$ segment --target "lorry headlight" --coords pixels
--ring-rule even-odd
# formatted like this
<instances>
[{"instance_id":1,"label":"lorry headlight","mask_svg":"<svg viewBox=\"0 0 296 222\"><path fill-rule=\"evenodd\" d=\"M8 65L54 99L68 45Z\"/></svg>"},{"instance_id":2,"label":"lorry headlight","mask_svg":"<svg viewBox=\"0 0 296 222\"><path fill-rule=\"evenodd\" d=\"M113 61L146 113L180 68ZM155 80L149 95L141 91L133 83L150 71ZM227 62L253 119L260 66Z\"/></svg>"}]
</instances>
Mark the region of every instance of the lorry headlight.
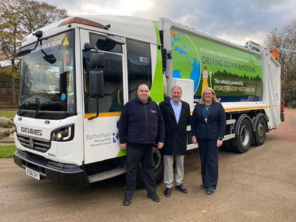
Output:
<instances>
[{"instance_id":1,"label":"lorry headlight","mask_svg":"<svg viewBox=\"0 0 296 222\"><path fill-rule=\"evenodd\" d=\"M61 140L63 137L61 132L57 132L56 134L56 138L57 140Z\"/></svg>"},{"instance_id":2,"label":"lorry headlight","mask_svg":"<svg viewBox=\"0 0 296 222\"><path fill-rule=\"evenodd\" d=\"M51 140L53 141L57 141L61 142L68 141L72 140L74 137L74 124L66 126L57 129L53 131L52 130L51 136Z\"/></svg>"}]
</instances>

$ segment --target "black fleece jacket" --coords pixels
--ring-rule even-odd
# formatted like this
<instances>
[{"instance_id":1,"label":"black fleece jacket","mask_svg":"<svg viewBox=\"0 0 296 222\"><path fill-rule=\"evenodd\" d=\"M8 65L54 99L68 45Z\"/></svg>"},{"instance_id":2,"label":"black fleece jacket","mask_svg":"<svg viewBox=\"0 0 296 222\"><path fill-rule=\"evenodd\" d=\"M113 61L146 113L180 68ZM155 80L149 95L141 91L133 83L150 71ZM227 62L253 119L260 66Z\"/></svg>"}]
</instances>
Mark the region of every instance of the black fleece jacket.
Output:
<instances>
[{"instance_id":1,"label":"black fleece jacket","mask_svg":"<svg viewBox=\"0 0 296 222\"><path fill-rule=\"evenodd\" d=\"M155 143L160 142L164 142L165 130L163 119L158 105L150 98L146 104L142 103L138 98L136 98L126 103L121 114L119 125L119 139L121 144L127 143L128 147L137 148L145 148L152 147Z\"/></svg>"}]
</instances>

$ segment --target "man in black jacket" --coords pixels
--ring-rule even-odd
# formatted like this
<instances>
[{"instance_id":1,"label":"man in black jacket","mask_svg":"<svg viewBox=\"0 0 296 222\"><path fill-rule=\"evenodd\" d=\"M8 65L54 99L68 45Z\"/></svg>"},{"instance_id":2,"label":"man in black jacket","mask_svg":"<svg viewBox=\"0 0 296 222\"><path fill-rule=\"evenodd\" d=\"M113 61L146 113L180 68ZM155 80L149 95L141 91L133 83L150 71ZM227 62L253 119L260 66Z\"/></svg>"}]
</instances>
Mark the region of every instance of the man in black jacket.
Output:
<instances>
[{"instance_id":1,"label":"man in black jacket","mask_svg":"<svg viewBox=\"0 0 296 222\"><path fill-rule=\"evenodd\" d=\"M126 168L126 184L124 190L124 196L123 205L128 206L130 205L133 193L136 187L137 171L140 161L141 163L145 181L145 187L147 191L147 197L158 203L160 200L156 193L156 184L153 175L155 168L153 158L153 147L156 141L159 149L163 148L164 136L164 124L160 110L158 106L149 96L149 89L147 85L142 84L138 87L137 96L138 97L126 103L121 114L119 125L119 132L120 148L124 150L127 149Z\"/></svg>"},{"instance_id":2,"label":"man in black jacket","mask_svg":"<svg viewBox=\"0 0 296 222\"><path fill-rule=\"evenodd\" d=\"M165 124L165 141L163 149L164 159L164 181L166 188L163 194L168 198L171 194L171 189L173 185L174 176L173 167L174 161L176 165L175 179L176 183L176 188L183 193L187 193L187 189L182 185L184 174L184 158L186 153L187 147L187 125L191 125L190 116L190 108L189 104L184 101L181 101L182 94L182 90L180 86L174 86L171 91L171 99L159 104Z\"/></svg>"}]
</instances>

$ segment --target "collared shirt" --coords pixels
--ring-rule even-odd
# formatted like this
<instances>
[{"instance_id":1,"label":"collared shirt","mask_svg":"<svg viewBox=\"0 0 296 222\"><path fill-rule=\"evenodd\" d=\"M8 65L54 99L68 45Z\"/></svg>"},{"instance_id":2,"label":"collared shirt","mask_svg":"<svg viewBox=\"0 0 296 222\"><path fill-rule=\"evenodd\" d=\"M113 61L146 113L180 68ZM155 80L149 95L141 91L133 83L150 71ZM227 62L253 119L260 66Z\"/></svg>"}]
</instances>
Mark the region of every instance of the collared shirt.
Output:
<instances>
[{"instance_id":1,"label":"collared shirt","mask_svg":"<svg viewBox=\"0 0 296 222\"><path fill-rule=\"evenodd\" d=\"M180 118L181 108L182 108L182 104L181 99L179 103L176 103L171 99L170 98L170 102L174 111L174 113L176 118L176 122L178 123Z\"/></svg>"}]
</instances>

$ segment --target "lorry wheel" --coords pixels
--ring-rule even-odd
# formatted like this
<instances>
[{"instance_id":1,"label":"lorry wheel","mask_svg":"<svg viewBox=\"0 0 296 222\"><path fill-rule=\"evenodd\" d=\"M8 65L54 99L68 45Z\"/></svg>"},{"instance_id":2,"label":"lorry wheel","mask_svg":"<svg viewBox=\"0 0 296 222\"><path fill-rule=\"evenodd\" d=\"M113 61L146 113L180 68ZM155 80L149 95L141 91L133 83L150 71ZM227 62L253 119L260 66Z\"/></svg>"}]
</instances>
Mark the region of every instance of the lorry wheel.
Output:
<instances>
[{"instance_id":1,"label":"lorry wheel","mask_svg":"<svg viewBox=\"0 0 296 222\"><path fill-rule=\"evenodd\" d=\"M263 116L259 117L258 121L257 121L254 135L255 139L254 141L256 146L260 146L261 145L265 142L266 134L266 123L263 117L261 117Z\"/></svg>"},{"instance_id":2,"label":"lorry wheel","mask_svg":"<svg viewBox=\"0 0 296 222\"><path fill-rule=\"evenodd\" d=\"M164 172L164 168L163 159L161 153L158 149L154 147L153 150L153 157L155 166L154 177L156 184L159 184L163 179ZM145 188L145 184L143 172L140 164L138 168L137 175L137 187L142 189Z\"/></svg>"},{"instance_id":3,"label":"lorry wheel","mask_svg":"<svg viewBox=\"0 0 296 222\"><path fill-rule=\"evenodd\" d=\"M234 139L230 140L231 149L233 152L240 153L244 153L249 150L252 140L252 129L251 124L249 120L245 118L246 119L243 119L240 125L238 130L238 134Z\"/></svg>"}]
</instances>

